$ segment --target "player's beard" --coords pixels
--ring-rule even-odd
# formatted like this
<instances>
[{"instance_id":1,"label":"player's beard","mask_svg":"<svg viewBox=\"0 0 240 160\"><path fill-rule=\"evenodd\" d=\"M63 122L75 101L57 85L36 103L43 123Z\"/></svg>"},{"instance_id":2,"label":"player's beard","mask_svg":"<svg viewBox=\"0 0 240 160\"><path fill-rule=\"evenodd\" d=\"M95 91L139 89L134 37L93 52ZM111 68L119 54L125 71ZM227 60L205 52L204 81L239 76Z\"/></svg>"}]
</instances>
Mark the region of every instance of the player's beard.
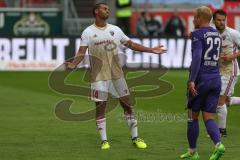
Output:
<instances>
[{"instance_id":1,"label":"player's beard","mask_svg":"<svg viewBox=\"0 0 240 160\"><path fill-rule=\"evenodd\" d=\"M222 31L225 30L225 25L219 25L221 26L216 26L216 27L218 31Z\"/></svg>"},{"instance_id":2,"label":"player's beard","mask_svg":"<svg viewBox=\"0 0 240 160\"><path fill-rule=\"evenodd\" d=\"M106 15L102 16L103 21L104 20L107 20L109 17L109 15Z\"/></svg>"}]
</instances>

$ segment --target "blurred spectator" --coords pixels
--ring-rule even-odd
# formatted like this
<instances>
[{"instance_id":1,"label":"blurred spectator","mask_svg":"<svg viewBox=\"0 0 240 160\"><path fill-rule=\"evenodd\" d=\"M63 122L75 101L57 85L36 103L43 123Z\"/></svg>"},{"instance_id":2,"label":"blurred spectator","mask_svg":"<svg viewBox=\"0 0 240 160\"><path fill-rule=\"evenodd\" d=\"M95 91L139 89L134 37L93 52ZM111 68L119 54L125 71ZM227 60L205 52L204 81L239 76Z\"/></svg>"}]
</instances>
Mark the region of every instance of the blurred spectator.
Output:
<instances>
[{"instance_id":1,"label":"blurred spectator","mask_svg":"<svg viewBox=\"0 0 240 160\"><path fill-rule=\"evenodd\" d=\"M184 24L183 23L180 17L178 16L176 10L173 14L172 18L171 16L170 18L167 22L166 24L165 31L166 35L172 36L176 36L179 37L184 36L185 30Z\"/></svg>"},{"instance_id":2,"label":"blurred spectator","mask_svg":"<svg viewBox=\"0 0 240 160\"><path fill-rule=\"evenodd\" d=\"M138 20L136 27L136 34L140 36L157 36L161 35L162 31L162 26L160 22L161 21L156 20L156 16L155 18L154 14L150 14L145 12L143 12L142 11L141 16Z\"/></svg>"},{"instance_id":3,"label":"blurred spectator","mask_svg":"<svg viewBox=\"0 0 240 160\"><path fill-rule=\"evenodd\" d=\"M140 16L141 15L138 19L136 26L136 35L141 36L148 36L149 34L148 29L147 31L146 21L145 16L146 18L146 12L141 12Z\"/></svg>"},{"instance_id":4,"label":"blurred spectator","mask_svg":"<svg viewBox=\"0 0 240 160\"><path fill-rule=\"evenodd\" d=\"M58 0L21 0L21 6L24 7L45 7L51 5L57 4L59 3Z\"/></svg>"},{"instance_id":5,"label":"blurred spectator","mask_svg":"<svg viewBox=\"0 0 240 160\"><path fill-rule=\"evenodd\" d=\"M161 21L156 20L154 15L152 14L149 15L148 13L146 20L147 18L146 25L147 29L149 34L149 36L159 36L162 32L162 26L160 22Z\"/></svg>"},{"instance_id":6,"label":"blurred spectator","mask_svg":"<svg viewBox=\"0 0 240 160\"><path fill-rule=\"evenodd\" d=\"M6 7L6 4L4 0L0 0L0 9L2 7Z\"/></svg>"},{"instance_id":7,"label":"blurred spectator","mask_svg":"<svg viewBox=\"0 0 240 160\"><path fill-rule=\"evenodd\" d=\"M132 11L131 7L132 3L131 0L116 0L116 4L117 10L116 14L117 20L117 25L122 29L125 34L129 35L131 33L130 30L130 18L132 15Z\"/></svg>"}]
</instances>

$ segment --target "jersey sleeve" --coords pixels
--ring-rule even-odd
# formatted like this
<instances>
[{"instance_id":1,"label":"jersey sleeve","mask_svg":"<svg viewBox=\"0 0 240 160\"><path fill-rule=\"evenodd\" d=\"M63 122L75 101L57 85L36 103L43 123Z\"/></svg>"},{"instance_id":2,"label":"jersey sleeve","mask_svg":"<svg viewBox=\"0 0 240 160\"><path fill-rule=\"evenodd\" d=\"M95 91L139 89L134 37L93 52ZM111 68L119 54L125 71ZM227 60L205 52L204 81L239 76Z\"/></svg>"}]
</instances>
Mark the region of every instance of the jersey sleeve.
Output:
<instances>
[{"instance_id":1,"label":"jersey sleeve","mask_svg":"<svg viewBox=\"0 0 240 160\"><path fill-rule=\"evenodd\" d=\"M200 67L201 63L202 51L202 44L201 37L197 34L195 33L197 32L193 32L192 35L192 60L191 64L190 71L189 81L195 81L199 72Z\"/></svg>"},{"instance_id":2,"label":"jersey sleeve","mask_svg":"<svg viewBox=\"0 0 240 160\"><path fill-rule=\"evenodd\" d=\"M232 30L231 36L234 44L237 45L238 48L240 48L240 32L236 30Z\"/></svg>"},{"instance_id":3,"label":"jersey sleeve","mask_svg":"<svg viewBox=\"0 0 240 160\"><path fill-rule=\"evenodd\" d=\"M118 30L120 42L123 44L125 44L131 39L129 37L125 35L123 31L118 27L117 26Z\"/></svg>"},{"instance_id":4,"label":"jersey sleeve","mask_svg":"<svg viewBox=\"0 0 240 160\"><path fill-rule=\"evenodd\" d=\"M80 42L80 46L88 46L89 44L89 38L86 30L84 30L81 36Z\"/></svg>"},{"instance_id":5,"label":"jersey sleeve","mask_svg":"<svg viewBox=\"0 0 240 160\"><path fill-rule=\"evenodd\" d=\"M195 30L195 32L192 32L192 36L191 37L192 43L191 48L192 46L192 51L198 49L202 49L202 47L201 36L199 34L199 32L198 34Z\"/></svg>"}]
</instances>

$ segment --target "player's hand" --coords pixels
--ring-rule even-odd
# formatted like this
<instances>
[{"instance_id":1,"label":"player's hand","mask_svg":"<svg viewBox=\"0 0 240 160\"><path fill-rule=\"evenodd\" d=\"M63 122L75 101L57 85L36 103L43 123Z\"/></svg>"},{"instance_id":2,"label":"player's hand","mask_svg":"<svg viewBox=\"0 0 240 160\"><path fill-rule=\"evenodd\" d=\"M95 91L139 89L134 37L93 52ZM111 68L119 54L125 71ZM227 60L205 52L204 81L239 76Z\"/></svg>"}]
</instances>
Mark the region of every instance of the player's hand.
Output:
<instances>
[{"instance_id":1,"label":"player's hand","mask_svg":"<svg viewBox=\"0 0 240 160\"><path fill-rule=\"evenodd\" d=\"M159 46L152 48L152 53L158 54L162 54L167 52L167 51L162 45L160 46Z\"/></svg>"},{"instance_id":2,"label":"player's hand","mask_svg":"<svg viewBox=\"0 0 240 160\"><path fill-rule=\"evenodd\" d=\"M188 84L188 89L192 96L197 96L198 94L196 89L195 88L195 83L192 81L191 80Z\"/></svg>"},{"instance_id":3,"label":"player's hand","mask_svg":"<svg viewBox=\"0 0 240 160\"><path fill-rule=\"evenodd\" d=\"M192 33L194 32L191 32L187 34L187 37L191 39L192 37Z\"/></svg>"},{"instance_id":4,"label":"player's hand","mask_svg":"<svg viewBox=\"0 0 240 160\"><path fill-rule=\"evenodd\" d=\"M67 69L75 69L76 67L76 65L74 63L70 62L65 62L64 64L66 65Z\"/></svg>"},{"instance_id":5,"label":"player's hand","mask_svg":"<svg viewBox=\"0 0 240 160\"><path fill-rule=\"evenodd\" d=\"M224 62L225 60L225 62L234 60L236 58L235 55L231 54L229 55L222 55L221 58Z\"/></svg>"}]
</instances>

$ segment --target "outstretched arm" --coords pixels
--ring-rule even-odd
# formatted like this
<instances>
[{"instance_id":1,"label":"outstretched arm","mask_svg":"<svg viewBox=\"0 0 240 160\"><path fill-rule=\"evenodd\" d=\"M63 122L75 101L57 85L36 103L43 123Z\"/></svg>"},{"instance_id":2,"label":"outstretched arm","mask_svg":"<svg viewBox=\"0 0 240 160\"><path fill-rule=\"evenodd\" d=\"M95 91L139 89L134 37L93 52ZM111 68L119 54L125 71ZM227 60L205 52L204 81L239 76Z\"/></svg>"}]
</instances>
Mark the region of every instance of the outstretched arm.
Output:
<instances>
[{"instance_id":1,"label":"outstretched arm","mask_svg":"<svg viewBox=\"0 0 240 160\"><path fill-rule=\"evenodd\" d=\"M77 54L75 56L72 62L66 62L64 63L68 66L66 67L70 69L75 69L80 62L84 59L84 56L88 47L86 46L80 46L80 47Z\"/></svg>"},{"instance_id":2,"label":"outstretched arm","mask_svg":"<svg viewBox=\"0 0 240 160\"><path fill-rule=\"evenodd\" d=\"M134 42L130 40L128 41L126 41L128 42L124 44L126 47L131 49L135 51L146 52L157 54L162 54L168 51L164 48L162 47L164 46L159 46L152 48L146 47L140 44Z\"/></svg>"}]
</instances>

